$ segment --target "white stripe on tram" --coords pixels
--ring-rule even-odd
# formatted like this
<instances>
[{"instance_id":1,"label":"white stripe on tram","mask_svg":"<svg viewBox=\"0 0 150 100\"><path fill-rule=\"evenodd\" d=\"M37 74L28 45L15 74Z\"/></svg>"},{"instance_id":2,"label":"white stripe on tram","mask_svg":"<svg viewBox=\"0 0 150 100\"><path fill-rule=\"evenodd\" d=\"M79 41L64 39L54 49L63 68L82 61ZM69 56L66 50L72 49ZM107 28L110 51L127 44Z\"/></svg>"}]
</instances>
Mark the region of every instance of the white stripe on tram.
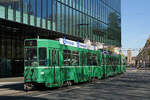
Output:
<instances>
[{"instance_id":1,"label":"white stripe on tram","mask_svg":"<svg viewBox=\"0 0 150 100\"><path fill-rule=\"evenodd\" d=\"M80 66L62 66L64 67L55 66L55 68L83 68ZM25 67L25 69L32 68L41 69L42 68L46 68L44 69L48 68L46 69L50 68L54 68L54 66L50 67ZM100 67L98 66L83 66L86 67Z\"/></svg>"}]
</instances>

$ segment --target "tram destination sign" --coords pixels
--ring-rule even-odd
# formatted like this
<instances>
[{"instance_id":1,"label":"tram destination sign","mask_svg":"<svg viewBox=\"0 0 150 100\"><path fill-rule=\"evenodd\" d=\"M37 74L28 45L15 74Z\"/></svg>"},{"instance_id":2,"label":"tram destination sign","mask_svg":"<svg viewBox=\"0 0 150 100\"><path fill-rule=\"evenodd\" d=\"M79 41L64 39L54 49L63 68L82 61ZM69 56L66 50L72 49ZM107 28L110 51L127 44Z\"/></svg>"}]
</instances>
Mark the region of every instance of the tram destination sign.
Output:
<instances>
[{"instance_id":1,"label":"tram destination sign","mask_svg":"<svg viewBox=\"0 0 150 100\"><path fill-rule=\"evenodd\" d=\"M86 49L93 50L97 50L97 47L95 46L87 46L86 44L74 41L63 38L59 38L59 40L60 44L61 44L74 47Z\"/></svg>"}]
</instances>

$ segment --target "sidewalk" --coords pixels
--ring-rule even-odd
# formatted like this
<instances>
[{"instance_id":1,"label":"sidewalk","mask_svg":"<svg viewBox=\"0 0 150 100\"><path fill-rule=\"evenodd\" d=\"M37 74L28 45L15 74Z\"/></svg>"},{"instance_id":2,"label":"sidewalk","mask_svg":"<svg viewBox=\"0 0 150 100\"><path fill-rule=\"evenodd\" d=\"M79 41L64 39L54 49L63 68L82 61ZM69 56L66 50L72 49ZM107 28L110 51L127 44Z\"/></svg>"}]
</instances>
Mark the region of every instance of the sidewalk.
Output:
<instances>
[{"instance_id":1,"label":"sidewalk","mask_svg":"<svg viewBox=\"0 0 150 100\"><path fill-rule=\"evenodd\" d=\"M24 77L12 77L8 78L0 78L0 86L12 84L17 84L25 82L24 81Z\"/></svg>"}]
</instances>

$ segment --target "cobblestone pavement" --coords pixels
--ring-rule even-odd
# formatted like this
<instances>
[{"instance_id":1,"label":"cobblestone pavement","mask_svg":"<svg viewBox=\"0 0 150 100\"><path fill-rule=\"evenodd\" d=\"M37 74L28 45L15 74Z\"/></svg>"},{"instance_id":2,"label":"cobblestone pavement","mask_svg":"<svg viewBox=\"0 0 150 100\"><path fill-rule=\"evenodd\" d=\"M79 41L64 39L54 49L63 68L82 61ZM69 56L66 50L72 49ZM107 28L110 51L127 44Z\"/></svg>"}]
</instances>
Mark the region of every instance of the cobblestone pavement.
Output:
<instances>
[{"instance_id":1,"label":"cobblestone pavement","mask_svg":"<svg viewBox=\"0 0 150 100\"><path fill-rule=\"evenodd\" d=\"M142 70L130 69L124 74L114 77L108 78L110 79L99 80L95 82L76 85L69 87L60 88L56 89L52 89L41 91L38 90L34 91L27 92L27 93L22 90L24 89L20 87L22 86L23 88L23 84L16 84L16 87L13 88L13 86L4 86L0 87L0 100L34 100L32 99L41 100L150 100L150 70Z\"/></svg>"}]
</instances>

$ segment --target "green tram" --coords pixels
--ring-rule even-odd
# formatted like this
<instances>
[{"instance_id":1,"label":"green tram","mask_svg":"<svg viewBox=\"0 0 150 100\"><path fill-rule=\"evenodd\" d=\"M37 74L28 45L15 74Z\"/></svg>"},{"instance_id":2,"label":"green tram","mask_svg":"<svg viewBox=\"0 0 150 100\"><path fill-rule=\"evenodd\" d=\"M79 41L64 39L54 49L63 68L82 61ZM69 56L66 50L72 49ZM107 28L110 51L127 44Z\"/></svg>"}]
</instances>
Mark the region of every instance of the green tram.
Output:
<instances>
[{"instance_id":1,"label":"green tram","mask_svg":"<svg viewBox=\"0 0 150 100\"><path fill-rule=\"evenodd\" d=\"M106 54L99 50L94 46L91 46L88 50L86 45L82 43L76 42L69 40L63 39L59 39L59 41L54 40L42 39L26 39L24 43L24 73L25 89L28 89L33 86L36 87L40 87L41 85L47 87L51 88L54 87L60 87L66 85L72 85L73 83L77 83L89 81L93 79L100 79L104 77L108 77L116 75L121 73L125 71L125 65L123 65L123 62L120 55Z\"/></svg>"}]
</instances>

